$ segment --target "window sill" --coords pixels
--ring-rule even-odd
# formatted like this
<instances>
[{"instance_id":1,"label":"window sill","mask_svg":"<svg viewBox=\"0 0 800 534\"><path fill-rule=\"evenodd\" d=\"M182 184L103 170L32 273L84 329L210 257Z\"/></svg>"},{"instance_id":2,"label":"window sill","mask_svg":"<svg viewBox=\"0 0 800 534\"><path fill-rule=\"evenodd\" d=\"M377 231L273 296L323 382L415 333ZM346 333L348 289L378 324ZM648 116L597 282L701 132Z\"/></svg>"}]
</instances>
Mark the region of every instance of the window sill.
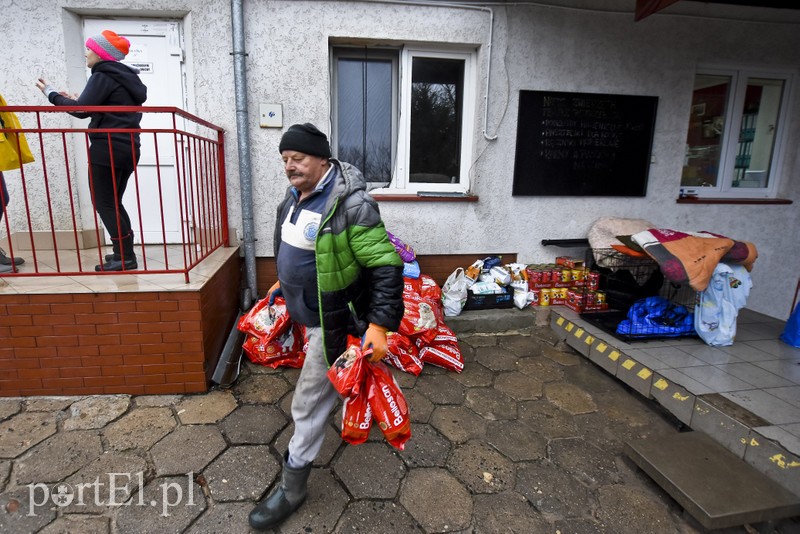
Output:
<instances>
[{"instance_id":1,"label":"window sill","mask_svg":"<svg viewBox=\"0 0 800 534\"><path fill-rule=\"evenodd\" d=\"M480 197L472 195L459 195L455 196L446 194L427 194L423 195L415 194L374 194L370 195L378 202L394 202L401 201L424 202L477 202Z\"/></svg>"},{"instance_id":2,"label":"window sill","mask_svg":"<svg viewBox=\"0 0 800 534\"><path fill-rule=\"evenodd\" d=\"M775 199L761 198L721 198L699 197L691 197L687 198L680 198L676 199L676 203L681 204L726 204L749 205L784 205L791 204L794 202L789 199L773 198Z\"/></svg>"}]
</instances>

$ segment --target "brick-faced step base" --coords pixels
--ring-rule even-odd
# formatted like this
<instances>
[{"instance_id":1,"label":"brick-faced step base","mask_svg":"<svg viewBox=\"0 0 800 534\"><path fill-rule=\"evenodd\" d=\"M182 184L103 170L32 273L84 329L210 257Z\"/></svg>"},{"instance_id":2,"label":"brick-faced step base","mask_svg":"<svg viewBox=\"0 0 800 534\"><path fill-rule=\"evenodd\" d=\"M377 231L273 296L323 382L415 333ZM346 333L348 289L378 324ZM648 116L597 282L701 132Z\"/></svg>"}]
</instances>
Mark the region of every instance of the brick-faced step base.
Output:
<instances>
[{"instance_id":1,"label":"brick-faced step base","mask_svg":"<svg viewBox=\"0 0 800 534\"><path fill-rule=\"evenodd\" d=\"M207 391L210 377L238 309L239 287L239 254L233 254L201 289L153 292L26 294L0 295L0 391L0 396L119 394L171 394Z\"/></svg>"}]
</instances>

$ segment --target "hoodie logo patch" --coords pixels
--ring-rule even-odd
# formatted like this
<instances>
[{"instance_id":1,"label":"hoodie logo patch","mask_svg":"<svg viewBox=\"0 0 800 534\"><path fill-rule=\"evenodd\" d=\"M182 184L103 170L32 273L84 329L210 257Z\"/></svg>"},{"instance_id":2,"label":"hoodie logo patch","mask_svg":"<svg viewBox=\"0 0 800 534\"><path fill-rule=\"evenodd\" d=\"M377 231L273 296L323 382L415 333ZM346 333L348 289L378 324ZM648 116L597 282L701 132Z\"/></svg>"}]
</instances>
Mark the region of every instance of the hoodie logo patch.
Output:
<instances>
[{"instance_id":1,"label":"hoodie logo patch","mask_svg":"<svg viewBox=\"0 0 800 534\"><path fill-rule=\"evenodd\" d=\"M303 232L304 237L309 241L315 242L318 231L318 224L315 220L315 222L311 222L305 225Z\"/></svg>"}]
</instances>

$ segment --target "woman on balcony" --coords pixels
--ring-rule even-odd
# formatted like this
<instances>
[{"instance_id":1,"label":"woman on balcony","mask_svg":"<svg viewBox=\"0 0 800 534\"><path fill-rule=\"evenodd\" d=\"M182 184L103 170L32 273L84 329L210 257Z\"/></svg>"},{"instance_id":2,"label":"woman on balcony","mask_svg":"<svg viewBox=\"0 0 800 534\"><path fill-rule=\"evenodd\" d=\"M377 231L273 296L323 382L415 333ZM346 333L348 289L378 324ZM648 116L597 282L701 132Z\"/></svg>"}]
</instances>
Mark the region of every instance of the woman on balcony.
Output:
<instances>
[{"instance_id":1,"label":"woman on balcony","mask_svg":"<svg viewBox=\"0 0 800 534\"><path fill-rule=\"evenodd\" d=\"M121 271L137 269L138 265L134 250L134 237L129 217L122 200L128 181L138 162L140 154L140 142L139 133L110 133L102 131L89 134L89 184L94 207L111 237L113 253L105 256L105 262L95 267L95 271ZM35 83L53 105L60 106L140 106L146 101L147 89L138 76L138 69L119 62L129 53L130 41L108 29L99 34L91 37L86 40L86 63L92 72L82 93L74 98L63 92L58 92L42 77ZM142 113L119 112L97 113L69 112L77 118L91 118L88 128L103 130L112 128L139 129Z\"/></svg>"}]
</instances>

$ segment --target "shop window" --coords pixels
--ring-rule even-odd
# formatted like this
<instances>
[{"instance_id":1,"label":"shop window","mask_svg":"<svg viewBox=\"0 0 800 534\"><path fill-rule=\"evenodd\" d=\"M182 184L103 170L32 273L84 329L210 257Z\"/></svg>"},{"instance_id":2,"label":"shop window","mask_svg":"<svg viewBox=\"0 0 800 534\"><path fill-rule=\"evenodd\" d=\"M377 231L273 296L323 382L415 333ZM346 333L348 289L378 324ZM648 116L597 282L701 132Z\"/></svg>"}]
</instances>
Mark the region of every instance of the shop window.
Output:
<instances>
[{"instance_id":1,"label":"shop window","mask_svg":"<svg viewBox=\"0 0 800 534\"><path fill-rule=\"evenodd\" d=\"M469 190L469 172L472 142L474 98L472 88L474 84L474 54L469 52L446 52L408 48L394 49L335 47L333 51L333 124L332 143L335 156L359 167L365 175L371 189L378 188L380 194L420 192L465 193Z\"/></svg>"},{"instance_id":2,"label":"shop window","mask_svg":"<svg viewBox=\"0 0 800 534\"><path fill-rule=\"evenodd\" d=\"M789 74L764 73L742 70L718 69L703 69L696 74L689 121L681 186L684 191L692 188L699 197L766 198L775 197L779 176L778 171L782 153L786 104L791 78Z\"/></svg>"}]
</instances>

